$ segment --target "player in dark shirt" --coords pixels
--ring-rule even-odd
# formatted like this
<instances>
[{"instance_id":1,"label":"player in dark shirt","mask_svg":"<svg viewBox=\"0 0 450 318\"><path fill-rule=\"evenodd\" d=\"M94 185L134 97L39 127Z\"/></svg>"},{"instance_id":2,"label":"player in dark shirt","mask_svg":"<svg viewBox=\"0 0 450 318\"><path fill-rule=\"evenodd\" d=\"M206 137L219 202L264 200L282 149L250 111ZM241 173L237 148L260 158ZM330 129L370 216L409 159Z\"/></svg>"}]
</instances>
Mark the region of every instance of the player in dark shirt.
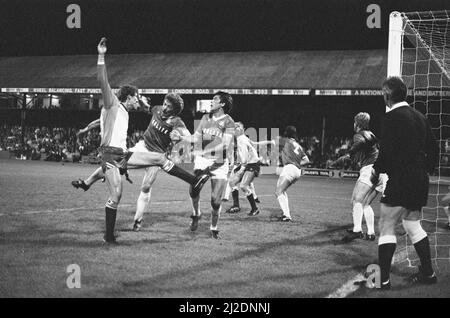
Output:
<instances>
[{"instance_id":1,"label":"player in dark shirt","mask_svg":"<svg viewBox=\"0 0 450 318\"><path fill-rule=\"evenodd\" d=\"M179 138L186 142L194 143L194 153L195 157L194 170L197 174L207 170L211 177L211 211L212 215L210 229L212 238L219 239L218 221L220 214L222 200L227 183L228 165L229 151L231 151L232 140L234 135L235 125L234 121L228 113L231 109L234 101L229 93L219 91L214 94L212 101L210 113L203 116L200 123L195 132L192 136L180 136ZM201 216L199 205L200 196L192 197L193 213L191 227L192 232L196 230L198 226L198 221Z\"/></svg>"},{"instance_id":2,"label":"player in dark shirt","mask_svg":"<svg viewBox=\"0 0 450 318\"><path fill-rule=\"evenodd\" d=\"M373 241L375 240L374 219L374 212L370 205L373 200L379 193L383 192L385 187L387 178L386 174L382 174L378 181L378 184L373 185L371 181L371 174L373 165L377 158L379 153L378 146L378 142L375 136L369 129L370 115L365 112L360 112L354 118L354 129L355 133L353 139L353 143L348 153L338 159L335 163L341 162L351 158L360 168L360 174L353 191L352 197L353 213L353 228L348 230L346 234L343 238L343 242L350 242L358 238L363 238ZM368 229L365 235L362 230L362 225L363 215Z\"/></svg>"},{"instance_id":3,"label":"player in dark shirt","mask_svg":"<svg viewBox=\"0 0 450 318\"><path fill-rule=\"evenodd\" d=\"M144 135L144 140L139 142L135 147L128 150L132 153L127 163L127 168L140 168L154 166L158 166L168 173L190 184L190 193L191 197L195 197L199 195L201 189L209 177L206 173L200 175L196 177L175 164L167 158L167 153L172 142L171 137L171 132L175 130L181 135L190 135L183 122L178 116L184 108L184 102L179 94L170 93L165 96L163 105L151 108L152 116L149 125Z\"/></svg>"},{"instance_id":4,"label":"player in dark shirt","mask_svg":"<svg viewBox=\"0 0 450 318\"><path fill-rule=\"evenodd\" d=\"M275 194L282 210L283 214L279 219L280 221L287 222L293 221L292 220L289 207L288 197L286 192L288 188L298 180L301 176L301 170L303 166L309 163L309 160L303 149L298 142L296 130L295 126L287 126L283 135L285 136L283 150L282 148L281 156L283 167L278 180Z\"/></svg>"}]
</instances>

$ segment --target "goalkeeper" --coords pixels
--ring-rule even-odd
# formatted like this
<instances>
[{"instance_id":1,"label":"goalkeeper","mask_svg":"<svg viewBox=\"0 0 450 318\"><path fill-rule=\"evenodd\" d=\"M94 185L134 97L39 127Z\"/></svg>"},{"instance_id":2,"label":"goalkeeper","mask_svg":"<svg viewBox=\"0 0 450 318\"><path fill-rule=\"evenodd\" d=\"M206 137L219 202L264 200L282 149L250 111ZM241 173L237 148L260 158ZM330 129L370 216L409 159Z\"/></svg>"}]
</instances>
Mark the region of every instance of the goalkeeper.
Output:
<instances>
[{"instance_id":1,"label":"goalkeeper","mask_svg":"<svg viewBox=\"0 0 450 318\"><path fill-rule=\"evenodd\" d=\"M349 152L332 163L331 166L335 166L348 160L352 160L360 166L360 174L353 191L351 200L353 207L353 229L348 229L342 241L347 243L359 238L363 238L371 241L375 241L374 220L374 212L370 205L379 192L383 192L386 185L387 174L382 174L379 179L377 184L372 184L371 179L371 173L373 164L376 160L379 152L377 138L369 129L370 115L365 112L360 112L354 118L354 130L353 143ZM366 235L362 230L362 223L363 215L366 221L367 229Z\"/></svg>"}]
</instances>

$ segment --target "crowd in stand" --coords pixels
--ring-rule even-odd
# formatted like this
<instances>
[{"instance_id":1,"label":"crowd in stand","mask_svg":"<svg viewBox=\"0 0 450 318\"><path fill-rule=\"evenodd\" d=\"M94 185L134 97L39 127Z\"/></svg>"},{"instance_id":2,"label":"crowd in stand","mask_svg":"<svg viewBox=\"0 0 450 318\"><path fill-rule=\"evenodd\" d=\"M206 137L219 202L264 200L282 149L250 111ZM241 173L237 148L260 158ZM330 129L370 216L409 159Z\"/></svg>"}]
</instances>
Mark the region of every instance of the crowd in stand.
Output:
<instances>
[{"instance_id":1,"label":"crowd in stand","mask_svg":"<svg viewBox=\"0 0 450 318\"><path fill-rule=\"evenodd\" d=\"M77 138L77 129L73 128L25 127L22 135L22 127L18 126L4 126L0 128L0 150L4 150L9 151L11 155L21 159L41 160L52 161L70 161L75 162L80 160L82 155L87 155L95 151L100 141L99 131L92 131L81 138Z\"/></svg>"},{"instance_id":2,"label":"crowd in stand","mask_svg":"<svg viewBox=\"0 0 450 318\"><path fill-rule=\"evenodd\" d=\"M23 135L21 126L9 126L5 125L0 127L0 150L9 151L12 156L21 159L56 161L66 161L75 162L80 161L83 156L89 156L96 159L98 149L100 142L99 130L92 130L85 134L77 136L78 129L73 128L43 127L25 127ZM325 140L325 145L322 150L321 141L315 136L309 137L301 137L299 141L310 159L310 166L316 168L329 168L331 163L339 157L347 152L351 145L351 139L347 138L338 138L336 137ZM144 131L136 130L128 135L128 144L130 148L142 138ZM189 154L185 151L172 151L173 160L177 162L187 161ZM260 153L263 164L268 165L274 164L270 152L270 147L266 153ZM350 161L340 168L353 170L357 168L353 166Z\"/></svg>"}]
</instances>

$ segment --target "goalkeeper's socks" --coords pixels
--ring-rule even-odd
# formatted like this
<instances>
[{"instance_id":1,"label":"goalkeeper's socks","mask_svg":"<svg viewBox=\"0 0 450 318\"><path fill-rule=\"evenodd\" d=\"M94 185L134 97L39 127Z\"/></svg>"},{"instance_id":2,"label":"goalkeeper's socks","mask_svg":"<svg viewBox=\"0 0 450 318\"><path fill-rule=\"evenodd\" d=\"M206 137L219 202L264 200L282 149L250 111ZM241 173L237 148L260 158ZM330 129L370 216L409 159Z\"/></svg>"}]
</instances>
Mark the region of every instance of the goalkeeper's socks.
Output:
<instances>
[{"instance_id":1,"label":"goalkeeper's socks","mask_svg":"<svg viewBox=\"0 0 450 318\"><path fill-rule=\"evenodd\" d=\"M164 169L166 172L192 185L193 185L196 183L197 179L196 177L185 170L174 164L173 165L169 170Z\"/></svg>"},{"instance_id":2,"label":"goalkeeper's socks","mask_svg":"<svg viewBox=\"0 0 450 318\"><path fill-rule=\"evenodd\" d=\"M239 191L238 189L234 189L232 192L233 204L234 207L238 207L240 206L239 203Z\"/></svg>"},{"instance_id":3,"label":"goalkeeper's socks","mask_svg":"<svg viewBox=\"0 0 450 318\"><path fill-rule=\"evenodd\" d=\"M367 232L368 235L373 235L375 234L374 225L374 214L373 210L370 205L366 205L363 209L364 213L364 218L365 218L368 231Z\"/></svg>"},{"instance_id":4,"label":"goalkeeper's socks","mask_svg":"<svg viewBox=\"0 0 450 318\"><path fill-rule=\"evenodd\" d=\"M353 222L354 226L353 228L353 232L357 233L362 231L362 222L363 216L364 210L363 212L363 207L362 203L356 202L355 202L353 206Z\"/></svg>"}]
</instances>

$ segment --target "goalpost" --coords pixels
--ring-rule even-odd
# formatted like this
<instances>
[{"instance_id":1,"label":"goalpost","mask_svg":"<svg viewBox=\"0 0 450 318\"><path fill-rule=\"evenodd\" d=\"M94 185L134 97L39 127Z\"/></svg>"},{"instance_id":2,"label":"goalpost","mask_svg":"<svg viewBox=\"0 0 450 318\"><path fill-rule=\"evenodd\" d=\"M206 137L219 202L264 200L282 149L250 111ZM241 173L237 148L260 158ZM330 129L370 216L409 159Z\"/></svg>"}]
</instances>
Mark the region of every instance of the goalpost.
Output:
<instances>
[{"instance_id":1,"label":"goalpost","mask_svg":"<svg viewBox=\"0 0 450 318\"><path fill-rule=\"evenodd\" d=\"M428 202L428 206L422 209L421 224L429 235L432 257L438 267L442 260L446 265L450 265L450 230L446 229L445 225L448 221L441 198L450 191L450 48L450 10L439 11L415 12L406 13L392 12L390 16L388 52L388 76L401 76L408 87L408 101L410 105L426 115L431 124L434 133L440 145L440 156L439 165L434 175L430 176L430 188ZM407 262L409 266L415 266L420 262L409 239L405 233L399 241L398 249L394 258L394 263Z\"/></svg>"}]
</instances>

